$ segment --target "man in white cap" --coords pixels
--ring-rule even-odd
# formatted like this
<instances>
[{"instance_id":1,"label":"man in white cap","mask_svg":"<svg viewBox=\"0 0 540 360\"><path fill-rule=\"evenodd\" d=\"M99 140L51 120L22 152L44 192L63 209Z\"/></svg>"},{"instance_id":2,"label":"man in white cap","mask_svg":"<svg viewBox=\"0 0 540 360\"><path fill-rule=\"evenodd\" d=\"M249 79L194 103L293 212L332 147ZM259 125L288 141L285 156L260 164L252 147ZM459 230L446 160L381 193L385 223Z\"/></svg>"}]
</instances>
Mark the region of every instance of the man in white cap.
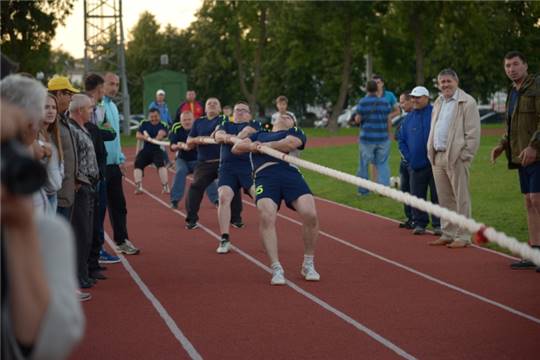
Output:
<instances>
[{"instance_id":1,"label":"man in white cap","mask_svg":"<svg viewBox=\"0 0 540 360\"><path fill-rule=\"evenodd\" d=\"M149 111L153 108L154 108L158 109L160 113L160 119L165 122L170 126L171 126L173 122L169 114L168 106L167 105L165 101L165 97L166 93L163 89L160 89L156 91L155 99L156 100L151 102L148 108Z\"/></svg>"},{"instance_id":2,"label":"man in white cap","mask_svg":"<svg viewBox=\"0 0 540 360\"><path fill-rule=\"evenodd\" d=\"M434 178L437 188L440 205L467 217L471 217L471 206L469 186L469 171L470 165L480 145L480 119L477 104L474 98L459 88L459 80L455 71L451 69L444 69L438 75L437 79L441 95L434 103L432 117L432 123L428 143L428 157L432 165ZM443 219L442 224L443 235L438 239L430 243L430 245L445 245L450 248L462 248L468 246L471 241L471 234L466 230L448 222Z\"/></svg>"},{"instance_id":3,"label":"man in white cap","mask_svg":"<svg viewBox=\"0 0 540 360\"><path fill-rule=\"evenodd\" d=\"M437 205L438 199L431 165L427 156L427 144L431 126L432 107L429 102L429 92L424 86L417 86L411 91L410 96L413 103L414 109L402 123L398 139L400 151L407 162L410 181L410 193L422 199L427 199L427 192L429 187L431 198L431 202ZM418 235L424 234L429 221L429 215L422 211L413 207L412 210L412 218L414 226L413 234ZM442 235L440 227L440 219L431 215L431 222L435 235Z\"/></svg>"}]
</instances>

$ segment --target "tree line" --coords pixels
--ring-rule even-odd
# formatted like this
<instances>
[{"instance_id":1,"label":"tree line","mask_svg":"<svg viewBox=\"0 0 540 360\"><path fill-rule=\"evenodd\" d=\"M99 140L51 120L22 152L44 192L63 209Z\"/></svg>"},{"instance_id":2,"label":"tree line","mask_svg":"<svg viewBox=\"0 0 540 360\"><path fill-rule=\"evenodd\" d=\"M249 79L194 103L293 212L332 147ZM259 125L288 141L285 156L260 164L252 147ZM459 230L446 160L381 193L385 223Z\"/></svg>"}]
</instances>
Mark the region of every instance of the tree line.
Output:
<instances>
[{"instance_id":1,"label":"tree line","mask_svg":"<svg viewBox=\"0 0 540 360\"><path fill-rule=\"evenodd\" d=\"M508 50L520 50L528 56L530 73L538 72L540 61L540 3L533 1L464 2L382 1L227 1L205 0L188 29L179 29L171 25L161 26L152 13L144 12L127 36L126 60L132 112L140 112L145 106L142 102L142 76L160 69L160 55L169 55L168 69L183 72L187 75L190 88L196 89L202 98L216 96L228 105L242 98L262 112L272 106L276 95L285 94L289 99L289 107L302 117L310 103L329 105L331 109L330 128L337 127L337 117L345 106L355 103L363 94L363 87L366 81L366 55L371 54L373 72L383 76L387 87L397 93L421 84L436 92L434 78L441 69L449 67L457 71L463 89L484 101L494 92L506 88L507 81L502 68L502 58ZM2 51L21 63L21 70L32 72L44 53L51 59L50 46L24 46L13 33L13 26L23 26L20 16L13 22L5 12L9 4L33 2L2 1ZM26 27L24 39L49 43L55 27L44 32L50 36L29 36L37 27ZM35 3L56 4L64 16L71 9L72 0L48 0ZM55 25L62 19L52 14L50 21ZM54 53L54 57L66 62L66 55Z\"/></svg>"}]
</instances>

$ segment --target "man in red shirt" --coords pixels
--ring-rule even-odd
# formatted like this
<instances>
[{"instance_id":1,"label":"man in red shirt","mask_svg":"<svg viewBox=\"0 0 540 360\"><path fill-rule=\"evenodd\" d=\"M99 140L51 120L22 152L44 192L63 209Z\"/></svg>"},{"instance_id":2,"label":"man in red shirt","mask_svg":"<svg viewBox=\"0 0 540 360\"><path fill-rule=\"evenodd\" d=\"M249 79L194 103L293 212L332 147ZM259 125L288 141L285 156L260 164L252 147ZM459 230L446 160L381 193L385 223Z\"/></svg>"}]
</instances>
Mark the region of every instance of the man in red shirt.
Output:
<instances>
[{"instance_id":1,"label":"man in red shirt","mask_svg":"<svg viewBox=\"0 0 540 360\"><path fill-rule=\"evenodd\" d=\"M188 111L192 112L195 120L201 117L204 113L204 108L200 102L196 100L196 92L193 90L188 90L186 93L186 99L178 108L176 112L175 118L173 122L178 122L180 118L181 113Z\"/></svg>"}]
</instances>

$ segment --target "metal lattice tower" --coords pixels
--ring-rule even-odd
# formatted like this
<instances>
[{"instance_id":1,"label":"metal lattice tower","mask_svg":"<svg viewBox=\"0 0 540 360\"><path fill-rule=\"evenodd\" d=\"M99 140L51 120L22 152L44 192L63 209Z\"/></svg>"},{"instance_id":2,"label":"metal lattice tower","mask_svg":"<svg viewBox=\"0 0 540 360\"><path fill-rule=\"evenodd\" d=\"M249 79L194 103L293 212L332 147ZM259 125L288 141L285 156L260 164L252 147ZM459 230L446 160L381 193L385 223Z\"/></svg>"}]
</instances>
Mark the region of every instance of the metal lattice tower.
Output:
<instances>
[{"instance_id":1,"label":"metal lattice tower","mask_svg":"<svg viewBox=\"0 0 540 360\"><path fill-rule=\"evenodd\" d=\"M117 73L120 79L121 91L121 99L118 99L118 103L122 106L124 119L130 119L130 106L126 70L124 40L122 14L122 0L84 0L84 21L85 53L84 64L86 73L93 71L99 72L110 71ZM123 121L122 131L127 135L129 132L129 121Z\"/></svg>"}]
</instances>

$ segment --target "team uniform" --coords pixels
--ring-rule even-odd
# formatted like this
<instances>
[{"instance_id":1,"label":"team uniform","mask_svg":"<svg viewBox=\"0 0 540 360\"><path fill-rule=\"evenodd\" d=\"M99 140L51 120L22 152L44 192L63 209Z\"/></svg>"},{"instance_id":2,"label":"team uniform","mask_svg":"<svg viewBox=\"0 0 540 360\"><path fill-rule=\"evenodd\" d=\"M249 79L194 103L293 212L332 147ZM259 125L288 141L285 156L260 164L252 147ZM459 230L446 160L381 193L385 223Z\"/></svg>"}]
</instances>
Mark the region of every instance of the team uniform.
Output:
<instances>
[{"instance_id":1,"label":"team uniform","mask_svg":"<svg viewBox=\"0 0 540 360\"><path fill-rule=\"evenodd\" d=\"M256 202L263 198L271 198L279 207L283 199L287 206L294 210L292 203L301 196L305 194L313 194L308 186L298 168L283 160L277 159L265 154L257 153L250 153L251 161L254 174L254 180L256 188ZM302 144L298 150L303 150L307 140L303 131L296 127L290 128L291 129L274 132L266 132L260 131L251 135L249 140L258 141L262 143L282 140L288 136L294 136L301 140Z\"/></svg>"},{"instance_id":2,"label":"team uniform","mask_svg":"<svg viewBox=\"0 0 540 360\"><path fill-rule=\"evenodd\" d=\"M220 155L220 145L216 144L205 144L197 146L197 157L198 163L194 171L194 179L189 190L186 200L186 206L187 214L186 221L188 229L193 229L197 227L196 223L198 220L198 214L204 191L218 176L218 172ZM194 138L200 136L210 136L221 123L227 119L225 116L219 115L210 120L205 116L200 118L195 121L188 137ZM231 218L233 223L237 223L241 222L240 214L242 209L241 198L235 196L231 206Z\"/></svg>"},{"instance_id":3,"label":"team uniform","mask_svg":"<svg viewBox=\"0 0 540 360\"><path fill-rule=\"evenodd\" d=\"M244 189L245 193L249 194L249 190L253 184L252 171L249 154L234 155L231 151L233 145L227 144L222 144L220 151L220 163L218 173L218 187L224 186L228 186L236 193L240 188ZM216 130L221 130L230 135L237 135L245 128L249 126L258 131L261 127L258 121L251 121L243 123L235 123L224 119Z\"/></svg>"},{"instance_id":4,"label":"team uniform","mask_svg":"<svg viewBox=\"0 0 540 360\"><path fill-rule=\"evenodd\" d=\"M176 172L173 186L171 190L171 203L176 206L178 202L182 199L184 192L186 176L193 172L198 162L197 157L197 149L195 148L191 150L179 150L176 155ZM190 132L190 130L185 129L179 121L173 125L169 134L169 139L171 144L177 144L181 142L185 143ZM209 199L214 203L218 202L217 188L215 183L211 183L206 190Z\"/></svg>"},{"instance_id":5,"label":"team uniform","mask_svg":"<svg viewBox=\"0 0 540 360\"><path fill-rule=\"evenodd\" d=\"M145 140L142 150L137 154L134 167L137 169L144 170L144 168L152 163L154 163L157 168L164 167L164 159L163 152L159 145L153 144L146 141ZM160 122L154 126L151 122L145 119L140 125L138 131L144 134L145 130L149 135L150 137L155 138L158 134L161 129L168 133L168 130L166 123Z\"/></svg>"}]
</instances>

